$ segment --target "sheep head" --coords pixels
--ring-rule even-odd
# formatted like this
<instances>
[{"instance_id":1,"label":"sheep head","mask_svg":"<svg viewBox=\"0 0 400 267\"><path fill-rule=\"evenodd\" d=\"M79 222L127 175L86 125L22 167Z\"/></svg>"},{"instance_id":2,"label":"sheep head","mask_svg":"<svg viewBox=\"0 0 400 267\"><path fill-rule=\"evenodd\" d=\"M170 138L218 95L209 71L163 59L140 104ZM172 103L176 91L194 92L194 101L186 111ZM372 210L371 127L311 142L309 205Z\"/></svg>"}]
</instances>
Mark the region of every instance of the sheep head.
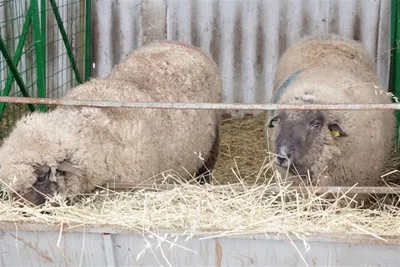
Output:
<instances>
[{"instance_id":1,"label":"sheep head","mask_svg":"<svg viewBox=\"0 0 400 267\"><path fill-rule=\"evenodd\" d=\"M48 196L51 197L57 194L63 198L68 197L68 194L75 194L80 192L85 185L82 179L82 166L78 166L74 157L78 148L77 141L74 135L68 134L67 129L62 128L62 123L57 116L53 119L51 113L45 114L34 113L17 122L15 128L5 140L0 149L0 186L10 194L8 195L20 201L25 200L34 205L38 205L43 204Z\"/></svg>"},{"instance_id":2,"label":"sheep head","mask_svg":"<svg viewBox=\"0 0 400 267\"><path fill-rule=\"evenodd\" d=\"M48 197L52 197L58 194L65 197L69 191L66 188L69 179L82 176L80 171L70 163L66 161L62 161L55 166L50 167L46 164L41 166L35 165L34 166L22 163L18 164L6 165L0 167L0 177L6 184L6 189L14 200L19 201L24 201L35 206L40 205L45 203ZM10 177L16 177L14 179Z\"/></svg>"},{"instance_id":3,"label":"sheep head","mask_svg":"<svg viewBox=\"0 0 400 267\"><path fill-rule=\"evenodd\" d=\"M334 147L334 139L343 138L347 136L346 131L340 123L324 112L319 110L311 110L307 111L280 111L268 121L268 128L273 128L274 132L272 135L272 145L274 148L274 163L279 167L289 169L293 174L302 176L307 174L308 170L312 178L315 168L313 168L314 163L319 161L326 157L327 146ZM331 152L330 158L334 156Z\"/></svg>"},{"instance_id":4,"label":"sheep head","mask_svg":"<svg viewBox=\"0 0 400 267\"><path fill-rule=\"evenodd\" d=\"M79 170L75 168L72 164L66 161L60 162L56 168L52 168L46 165L36 168L34 172L36 180L34 182L31 186L20 192L13 192L12 196L16 200L22 200L34 205L40 205L45 203L47 197L51 197L56 195L59 191L60 187L58 181L63 177L69 174L81 176Z\"/></svg>"}]
</instances>

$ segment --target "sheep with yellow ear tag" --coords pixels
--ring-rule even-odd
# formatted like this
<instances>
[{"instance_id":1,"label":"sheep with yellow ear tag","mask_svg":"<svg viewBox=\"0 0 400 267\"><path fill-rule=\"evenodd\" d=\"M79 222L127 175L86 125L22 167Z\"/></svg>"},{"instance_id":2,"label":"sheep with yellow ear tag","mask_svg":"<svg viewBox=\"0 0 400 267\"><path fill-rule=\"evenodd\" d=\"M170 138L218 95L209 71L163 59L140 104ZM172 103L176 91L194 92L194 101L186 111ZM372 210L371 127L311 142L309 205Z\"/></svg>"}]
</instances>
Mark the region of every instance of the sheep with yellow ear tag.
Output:
<instances>
[{"instance_id":1,"label":"sheep with yellow ear tag","mask_svg":"<svg viewBox=\"0 0 400 267\"><path fill-rule=\"evenodd\" d=\"M395 123L395 116L393 110L279 110L268 113L266 123L266 137L274 157L274 165L285 177L288 170L293 174L307 179L303 179L304 184L310 181L319 186L354 186L356 182L360 186L374 186L381 180L380 176L385 172L386 163L390 160L394 147ZM281 58L276 70L273 102L280 104L312 104L391 103L390 97L385 94L376 94L376 91L385 90L377 76L373 61L359 42L335 35L308 36L291 45Z\"/></svg>"}]
</instances>

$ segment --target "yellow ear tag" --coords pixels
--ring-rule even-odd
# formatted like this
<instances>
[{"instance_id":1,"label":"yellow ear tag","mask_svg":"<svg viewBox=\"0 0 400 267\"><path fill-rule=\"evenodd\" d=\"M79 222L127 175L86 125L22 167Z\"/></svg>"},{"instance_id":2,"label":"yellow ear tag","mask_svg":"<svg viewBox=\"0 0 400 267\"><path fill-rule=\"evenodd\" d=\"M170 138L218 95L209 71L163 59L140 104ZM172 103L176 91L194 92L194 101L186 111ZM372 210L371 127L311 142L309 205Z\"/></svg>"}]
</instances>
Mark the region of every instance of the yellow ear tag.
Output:
<instances>
[{"instance_id":1,"label":"yellow ear tag","mask_svg":"<svg viewBox=\"0 0 400 267\"><path fill-rule=\"evenodd\" d=\"M336 130L332 130L331 133L333 137L336 137L340 136L340 132Z\"/></svg>"}]
</instances>

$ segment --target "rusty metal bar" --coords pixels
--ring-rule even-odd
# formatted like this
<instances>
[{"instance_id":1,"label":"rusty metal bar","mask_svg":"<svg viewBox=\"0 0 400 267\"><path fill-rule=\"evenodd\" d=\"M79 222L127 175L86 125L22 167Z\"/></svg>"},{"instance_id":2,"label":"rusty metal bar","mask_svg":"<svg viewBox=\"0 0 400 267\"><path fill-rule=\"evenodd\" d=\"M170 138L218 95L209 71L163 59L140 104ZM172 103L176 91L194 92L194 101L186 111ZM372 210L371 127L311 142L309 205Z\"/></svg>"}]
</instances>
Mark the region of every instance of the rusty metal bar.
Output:
<instances>
[{"instance_id":1,"label":"rusty metal bar","mask_svg":"<svg viewBox=\"0 0 400 267\"><path fill-rule=\"evenodd\" d=\"M314 193L342 193L373 194L400 194L400 187L396 187L392 188L386 186L366 187L360 186L356 187L344 186L319 187L317 186L313 187L297 186L290 186L285 190L290 191L295 191ZM120 190L152 190L159 191L171 190L180 186L176 184L160 184L158 185L153 183L145 184L138 184L126 182L125 183L119 182L112 182L107 185L107 188L117 191ZM217 190L228 190L241 191L250 190L254 189L261 188L261 185L251 185L247 186L235 185L211 185L205 184L207 185L197 185L205 188L211 188ZM282 191L282 187L276 186L270 186L264 190L268 193L278 193Z\"/></svg>"},{"instance_id":2,"label":"rusty metal bar","mask_svg":"<svg viewBox=\"0 0 400 267\"><path fill-rule=\"evenodd\" d=\"M16 97L0 96L0 102L27 104L45 104L50 105L73 106L93 107L112 108L141 108L164 109L187 109L210 110L291 110L400 110L400 103L382 104L268 104L241 104L235 103L231 104L217 103L196 103L162 102L144 102L122 101L87 100L54 99L46 98Z\"/></svg>"}]
</instances>

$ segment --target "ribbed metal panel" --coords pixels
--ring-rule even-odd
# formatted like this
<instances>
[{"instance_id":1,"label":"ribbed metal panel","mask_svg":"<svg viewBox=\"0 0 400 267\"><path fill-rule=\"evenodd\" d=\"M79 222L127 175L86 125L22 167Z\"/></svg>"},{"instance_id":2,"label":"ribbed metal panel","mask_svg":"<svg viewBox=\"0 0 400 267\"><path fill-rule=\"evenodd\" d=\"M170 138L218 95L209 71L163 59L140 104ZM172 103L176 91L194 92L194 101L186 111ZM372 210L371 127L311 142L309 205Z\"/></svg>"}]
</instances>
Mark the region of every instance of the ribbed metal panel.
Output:
<instances>
[{"instance_id":1,"label":"ribbed metal panel","mask_svg":"<svg viewBox=\"0 0 400 267\"><path fill-rule=\"evenodd\" d=\"M95 64L92 75L103 77L108 74L114 65L122 61L129 52L152 40L165 38L187 42L200 47L204 51L212 56L218 64L222 74L225 103L261 103L270 101L274 74L278 60L287 47L299 38L307 34L322 33L335 33L361 41L365 48L376 60L378 74L385 87L388 83L390 47L390 0L271 0L233 1L211 0L177 0L155 1L143 0L115 1L93 1L93 60Z\"/></svg>"},{"instance_id":2,"label":"ribbed metal panel","mask_svg":"<svg viewBox=\"0 0 400 267\"><path fill-rule=\"evenodd\" d=\"M154 266L218 266L253 267L270 266L361 266L384 266L391 267L398 266L400 249L399 240L395 237L387 242L366 234L358 235L349 233L345 235L313 234L293 236L279 235L274 233L264 234L243 234L234 236L230 234L219 237L213 233L195 233L191 237L189 233L177 232L164 233L159 236L137 233L116 228L98 228L87 226L82 230L76 231L65 226L63 233L57 228L48 226L45 230L26 230L11 224L5 229L0 229L0 266L8 267L21 266L27 267L46 266L78 266L109 267ZM39 224L33 228L42 228Z\"/></svg>"}]
</instances>

